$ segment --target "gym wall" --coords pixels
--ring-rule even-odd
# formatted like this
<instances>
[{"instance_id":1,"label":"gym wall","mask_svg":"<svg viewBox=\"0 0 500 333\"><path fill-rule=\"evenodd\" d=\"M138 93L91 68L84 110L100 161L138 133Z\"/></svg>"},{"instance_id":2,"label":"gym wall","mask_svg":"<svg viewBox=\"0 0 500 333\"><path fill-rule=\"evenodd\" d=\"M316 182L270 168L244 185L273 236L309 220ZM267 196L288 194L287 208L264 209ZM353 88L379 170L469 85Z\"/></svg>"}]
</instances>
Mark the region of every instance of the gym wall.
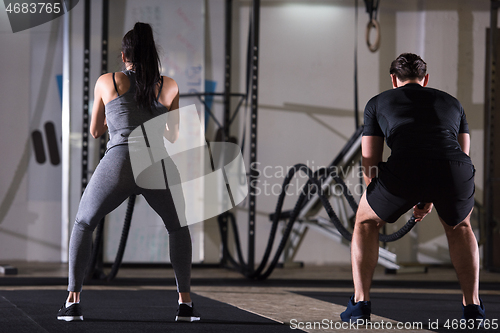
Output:
<instances>
[{"instance_id":1,"label":"gym wall","mask_svg":"<svg viewBox=\"0 0 500 333\"><path fill-rule=\"evenodd\" d=\"M365 45L365 29L368 18L363 2L359 0L357 34L356 36L354 0L310 1L262 1L260 39L258 152L259 186L261 193L257 199L256 260L261 258L270 230L269 214L275 210L277 194L284 177L283 171L297 163L308 163L316 169L332 160L354 131L354 49L357 36L359 97L360 112L371 96L391 88L388 70L391 61L402 52L419 53L428 64L430 76L429 86L443 90L457 97L462 103L467 114L472 139L471 156L476 167L476 200L482 201L484 82L486 28L489 24L489 0L417 0L411 1L381 0L378 16L381 28L380 50L372 54ZM11 31L2 2L0 6L0 65L2 85L0 92L0 152L1 156L0 193L0 261L22 260L47 262L64 260L65 246L61 242L61 166L51 162L49 146L45 144L45 163L37 163L32 140L33 132L38 131L47 142L47 122L54 124L59 152L61 148L60 98L57 77L62 74L62 18L16 34ZM399 262L443 263L449 261L445 238L435 212L401 240L389 245L389 250L397 253ZM205 8L204 79L213 83L216 91L222 91L224 59L224 0L202 0ZM233 1L233 92L244 92L247 38L250 1ZM309 231L295 260L316 264L350 263L348 246ZM72 57L71 88L78 95L82 93L83 35L83 0L71 12ZM119 55L120 41L124 31L124 1L111 0L109 71L120 70ZM216 221L204 221L199 262L219 262L220 246ZM91 90L100 72L100 0L92 3L93 31L91 42ZM72 145L75 149L70 167L79 175L81 134L78 130L82 99L76 95L72 100ZM246 250L247 209L243 204L236 209L242 247ZM70 220L74 218L78 203L80 180L71 179L71 195ZM243 109L231 132L241 142L244 123ZM213 99L214 113L222 120L222 100ZM290 209L295 202L293 195L285 201L285 209ZM207 136L214 136L214 123L207 123ZM409 216L399 221L389 232L399 228ZM96 152L89 161L93 166L98 161ZM305 182L299 179L296 188Z\"/></svg>"}]
</instances>

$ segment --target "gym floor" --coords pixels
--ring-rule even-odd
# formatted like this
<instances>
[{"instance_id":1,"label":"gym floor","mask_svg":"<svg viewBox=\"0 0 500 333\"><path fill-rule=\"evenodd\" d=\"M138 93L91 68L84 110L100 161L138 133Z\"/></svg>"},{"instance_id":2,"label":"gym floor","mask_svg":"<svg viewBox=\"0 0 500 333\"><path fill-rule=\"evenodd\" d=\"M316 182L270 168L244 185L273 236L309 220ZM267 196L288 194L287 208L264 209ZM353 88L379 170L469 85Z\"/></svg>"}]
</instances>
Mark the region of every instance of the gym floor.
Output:
<instances>
[{"instance_id":1,"label":"gym floor","mask_svg":"<svg viewBox=\"0 0 500 333\"><path fill-rule=\"evenodd\" d=\"M173 270L169 268L121 268L116 279L110 282L93 281L85 285L81 300L85 319L83 323L69 323L56 321L55 314L66 297L67 265L60 264L14 262L10 264L18 269L18 275L0 275L0 332L33 332L88 331L153 332L162 330L189 332L270 332L293 331L317 332L350 331L371 331L388 332L401 327L407 332L445 332L462 331L455 320L461 317L461 293L452 267L429 266L426 273L422 265L406 268L396 274L387 274L380 265L375 272L372 294L372 326L343 327L339 317L353 291L351 277L350 266L306 266L302 268L281 268L274 271L270 278L264 281L250 281L237 272L220 268L194 267L192 274L192 286L193 300L202 316L202 321L191 325L173 322L176 306L176 296ZM481 296L485 305L487 318L492 320L490 330L494 331L494 322L500 321L500 274L481 271Z\"/></svg>"}]
</instances>

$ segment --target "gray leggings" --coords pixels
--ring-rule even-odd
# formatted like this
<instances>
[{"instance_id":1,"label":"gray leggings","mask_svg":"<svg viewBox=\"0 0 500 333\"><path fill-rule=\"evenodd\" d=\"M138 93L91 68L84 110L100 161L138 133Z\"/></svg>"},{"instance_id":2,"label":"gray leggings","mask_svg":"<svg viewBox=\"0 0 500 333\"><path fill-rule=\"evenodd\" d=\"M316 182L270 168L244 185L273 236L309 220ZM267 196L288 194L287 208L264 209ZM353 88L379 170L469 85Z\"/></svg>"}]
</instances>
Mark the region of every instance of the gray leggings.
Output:
<instances>
[{"instance_id":1,"label":"gray leggings","mask_svg":"<svg viewBox=\"0 0 500 333\"><path fill-rule=\"evenodd\" d=\"M70 240L69 251L69 280L68 291L78 292L82 290L84 276L91 256L92 236L94 230L102 218L115 209L132 194L142 194L150 205L161 217L169 234L169 241L170 259L174 270L178 292L190 292L192 249L190 234L187 226L181 227L170 190L150 190L141 188L136 185L133 175L127 146L115 146L107 151L97 167L88 184L81 199Z\"/></svg>"}]
</instances>

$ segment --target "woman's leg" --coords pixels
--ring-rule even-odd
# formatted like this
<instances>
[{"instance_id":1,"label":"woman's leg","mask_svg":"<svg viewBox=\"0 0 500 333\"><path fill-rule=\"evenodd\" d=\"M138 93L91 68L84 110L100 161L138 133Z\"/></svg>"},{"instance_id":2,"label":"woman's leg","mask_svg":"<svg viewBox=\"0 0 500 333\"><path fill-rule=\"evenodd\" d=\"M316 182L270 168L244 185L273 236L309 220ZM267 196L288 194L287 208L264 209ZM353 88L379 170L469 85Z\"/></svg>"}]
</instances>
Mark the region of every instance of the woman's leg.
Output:
<instances>
[{"instance_id":1,"label":"woman's leg","mask_svg":"<svg viewBox=\"0 0 500 333\"><path fill-rule=\"evenodd\" d=\"M191 302L190 291L191 270L192 254L192 244L189 230L187 226L174 231L169 231L169 241L170 259L174 270L179 296L179 301L182 303L187 303Z\"/></svg>"},{"instance_id":2,"label":"woman's leg","mask_svg":"<svg viewBox=\"0 0 500 333\"><path fill-rule=\"evenodd\" d=\"M69 251L69 281L68 290L70 294L67 301L74 302L79 302L79 292L81 292L86 269L90 260L92 244L92 234L94 230L103 217L120 205L124 200L132 194L135 188L135 184L128 158L128 150L120 147L116 147L109 150L97 167L89 182L81 199L70 240Z\"/></svg>"},{"instance_id":3,"label":"woman's leg","mask_svg":"<svg viewBox=\"0 0 500 333\"><path fill-rule=\"evenodd\" d=\"M191 273L192 251L192 244L189 230L187 226L181 226L176 208L170 190L147 190L143 189L142 193L151 207L159 214L162 219L169 234L169 241L170 259L174 270L180 302L190 302L190 287ZM184 210L180 206L180 210Z\"/></svg>"}]
</instances>

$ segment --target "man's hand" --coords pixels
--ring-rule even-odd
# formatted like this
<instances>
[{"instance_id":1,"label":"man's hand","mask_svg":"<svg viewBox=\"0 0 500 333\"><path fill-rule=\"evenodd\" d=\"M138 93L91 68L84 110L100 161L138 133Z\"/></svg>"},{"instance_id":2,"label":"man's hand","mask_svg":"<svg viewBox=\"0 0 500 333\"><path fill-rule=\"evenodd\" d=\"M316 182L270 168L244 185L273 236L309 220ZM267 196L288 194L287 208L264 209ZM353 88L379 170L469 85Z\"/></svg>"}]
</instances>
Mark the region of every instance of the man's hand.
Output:
<instances>
[{"instance_id":1,"label":"man's hand","mask_svg":"<svg viewBox=\"0 0 500 333\"><path fill-rule=\"evenodd\" d=\"M433 204L431 203L425 203L422 209L418 207L420 205L415 205L413 214L416 222L420 222L424 217L432 211Z\"/></svg>"}]
</instances>

